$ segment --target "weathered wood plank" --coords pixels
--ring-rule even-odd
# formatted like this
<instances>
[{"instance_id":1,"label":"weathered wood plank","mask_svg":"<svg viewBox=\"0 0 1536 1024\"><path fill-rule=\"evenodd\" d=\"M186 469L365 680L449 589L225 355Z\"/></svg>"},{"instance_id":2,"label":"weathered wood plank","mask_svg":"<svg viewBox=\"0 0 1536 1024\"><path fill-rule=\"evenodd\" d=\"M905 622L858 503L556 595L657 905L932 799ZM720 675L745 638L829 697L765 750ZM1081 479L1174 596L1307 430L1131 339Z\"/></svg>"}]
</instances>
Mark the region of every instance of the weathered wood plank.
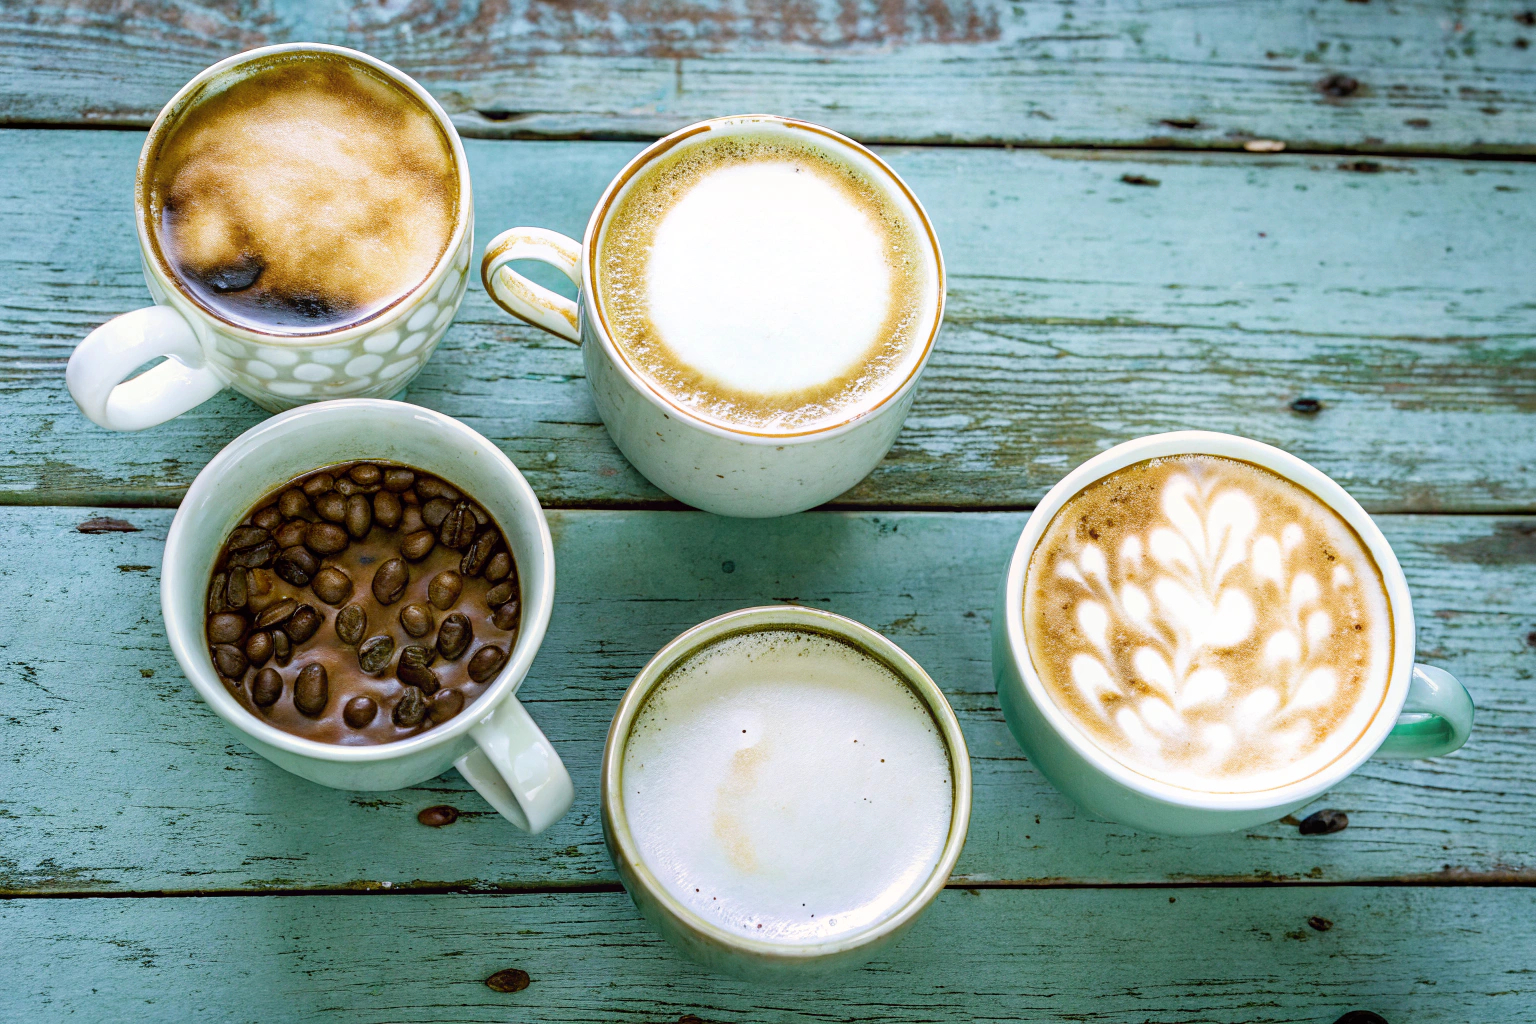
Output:
<instances>
[{"instance_id":1,"label":"weathered wood plank","mask_svg":"<svg viewBox=\"0 0 1536 1024\"><path fill-rule=\"evenodd\" d=\"M648 928L622 892L539 896L366 896L0 901L0 931L20 954L0 960L0 1014L9 1020L304 1021L799 1021L1161 1021L1330 1022L1349 1009L1371 1009L1396 1022L1525 1022L1536 1013L1536 889L1421 889L1342 887L1305 889L946 891L902 943L865 968L800 990L773 990L706 973L676 955ZM518 993L496 994L482 980L510 966L526 971L532 982Z\"/></svg>"},{"instance_id":2,"label":"weathered wood plank","mask_svg":"<svg viewBox=\"0 0 1536 1024\"><path fill-rule=\"evenodd\" d=\"M930 207L951 267L949 319L903 435L877 472L840 500L860 507L1028 507L1068 468L1118 440L1179 426L1246 433L1292 450L1338 478L1374 511L1530 511L1536 507L1536 310L1527 275L1536 253L1536 166L1433 160L1371 162L1372 174L1338 158L1150 155L910 148L885 151ZM145 303L129 200L140 134L8 130L0 149L0 500L62 504L175 504L196 471L230 438L263 415L243 399L224 395L171 423L135 435L111 435L85 421L63 389L63 366L78 337L113 314ZM410 391L411 400L461 417L507 450L550 505L655 504L665 500L616 453L596 417L575 348L509 322L476 285L438 354ZM637 147L626 143L470 142L481 237L521 221L579 234L601 188ZM1320 414L1300 415L1288 405L1300 395L1322 400ZM1158 188L1124 183L1126 174L1158 180Z\"/></svg>"},{"instance_id":3,"label":"weathered wood plank","mask_svg":"<svg viewBox=\"0 0 1536 1024\"><path fill-rule=\"evenodd\" d=\"M949 695L966 731L975 773L975 812L956 882L1032 884L1403 880L1492 882L1536 879L1533 682L1536 677L1536 518L1383 517L1416 594L1422 656L1463 676L1481 709L1471 744L1453 756L1426 762L1371 763L1317 805L1346 809L1353 822L1342 834L1307 839L1283 823L1205 840L1146 837L1079 813L1026 763L1000 718L989 667L988 620L998 575L1023 523L1024 514L810 514L761 523L674 512L555 512L551 516L558 561L557 602L547 641L521 693L571 769L578 790L575 809L547 834L528 839L497 818L455 774L397 793L347 794L304 783L245 750L195 696L167 649L159 614L157 573L169 511L122 512L141 532L86 535L75 530L91 510L11 507L0 512L0 723L6 736L0 763L0 892L42 893L565 886L617 881L601 842L595 787L601 746L619 695L651 654L679 631L727 609L791 599L848 614L889 634L923 664ZM425 829L412 820L421 808L446 801L470 812L448 829Z\"/></svg>"},{"instance_id":4,"label":"weathered wood plank","mask_svg":"<svg viewBox=\"0 0 1536 1024\"><path fill-rule=\"evenodd\" d=\"M653 137L700 118L757 109L808 117L867 140L1238 148L1253 137L1283 140L1296 147L1384 152L1529 153L1536 151L1536 55L1524 0L1484 0L1450 7L1427 0L1382 0L1366 5L1294 0L1266 4L1261 18L1242 0L1225 0L1189 9L1152 0L1116 0L1087 7L1065 0L1024 5L995 0L815 0L795 4L614 2L470 4L423 3L358 6L338 0L268 0L241 4L57 1L0 4L0 119L13 123L145 126L175 89L203 67L230 53L272 42L306 39L343 43L377 54L421 78L469 133L514 137Z\"/></svg>"}]
</instances>

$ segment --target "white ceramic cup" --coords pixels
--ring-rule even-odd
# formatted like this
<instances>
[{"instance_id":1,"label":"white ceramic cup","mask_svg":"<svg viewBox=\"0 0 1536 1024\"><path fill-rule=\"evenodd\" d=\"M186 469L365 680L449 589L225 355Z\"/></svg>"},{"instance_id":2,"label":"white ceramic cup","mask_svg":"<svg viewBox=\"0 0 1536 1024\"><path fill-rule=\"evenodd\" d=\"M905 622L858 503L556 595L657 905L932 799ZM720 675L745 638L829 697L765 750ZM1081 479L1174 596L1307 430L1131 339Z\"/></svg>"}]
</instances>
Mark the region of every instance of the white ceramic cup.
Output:
<instances>
[{"instance_id":1,"label":"white ceramic cup","mask_svg":"<svg viewBox=\"0 0 1536 1024\"><path fill-rule=\"evenodd\" d=\"M1398 759L1432 757L1450 753L1464 744L1473 725L1474 707L1466 689L1446 671L1414 663L1415 639L1413 611L1405 577L1391 548L1369 515L1339 484L1306 462L1272 446L1237 436L1201 431L1182 431L1139 438L1116 446L1078 466L1046 494L1027 522L1010 561L993 611L992 664L999 700L1012 733L1033 764L1064 794L1091 813L1149 832L1190 835L1230 831L1272 821L1302 807L1345 778L1371 757ZM1196 791L1152 780L1122 765L1098 747L1050 697L1033 666L1025 636L1023 602L1029 564L1036 546L1055 513L1084 487L1120 469L1148 459L1184 454L1205 454L1243 460L1276 473L1303 487L1339 514L1360 537L1381 572L1391 611L1394 637L1387 693L1367 728L1341 756L1312 775L1273 789L1249 793L1219 793Z\"/></svg>"},{"instance_id":2,"label":"white ceramic cup","mask_svg":"<svg viewBox=\"0 0 1536 1024\"><path fill-rule=\"evenodd\" d=\"M271 413L312 401L348 397L386 397L398 394L425 364L450 323L464 295L473 243L473 204L468 166L456 129L436 101L413 79L382 61L354 50L319 43L292 43L260 48L226 58L197 75L172 98L152 125L139 160L136 194L137 232L146 284L156 304L121 315L93 330L74 350L65 373L70 393L84 414L98 425L115 430L140 430L175 418L230 386ZM328 53L350 57L401 86L422 102L447 135L458 171L459 198L454 231L446 250L429 275L380 314L360 324L327 333L298 335L260 331L230 322L196 300L156 252L150 236L148 194L152 159L160 139L184 112L250 64L283 54ZM135 369L163 355L165 360L128 380Z\"/></svg>"},{"instance_id":3,"label":"white ceramic cup","mask_svg":"<svg viewBox=\"0 0 1536 1024\"><path fill-rule=\"evenodd\" d=\"M792 983L864 964L909 928L944 887L964 846L973 795L968 752L958 721L941 690L914 659L882 634L847 617L794 604L741 609L694 626L663 647L641 671L623 696L608 733L601 770L601 816L606 844L624 885L644 917L674 946L705 967L753 981ZM622 779L626 745L636 716L653 687L676 665L703 648L734 634L781 628L807 630L843 640L878 659L901 677L929 710L949 754L953 789L951 827L938 861L924 885L900 909L870 927L826 942L791 945L755 940L723 928L693 912L667 890L647 866L631 833L624 805Z\"/></svg>"},{"instance_id":4,"label":"white ceramic cup","mask_svg":"<svg viewBox=\"0 0 1536 1024\"><path fill-rule=\"evenodd\" d=\"M455 419L404 403L372 399L348 399L310 405L267 419L230 442L198 475L181 504L166 538L160 599L169 642L181 668L203 698L248 747L287 770L322 785L346 790L394 790L433 778L453 766L506 818L524 831L541 832L565 813L574 798L571 780L558 755L515 696L544 638L554 595L554 563L550 531L536 496L513 464L491 442ZM478 698L450 721L404 740L377 745L345 746L311 740L280 730L248 711L230 694L213 666L204 630L211 569L225 539L257 501L295 477L327 465L357 460L379 460L405 464L438 475L479 502L503 531L516 564L521 589L522 625L505 666Z\"/></svg>"},{"instance_id":5,"label":"white ceramic cup","mask_svg":"<svg viewBox=\"0 0 1536 1024\"><path fill-rule=\"evenodd\" d=\"M801 511L831 500L867 476L891 447L911 406L917 382L932 351L943 316L945 267L935 233L920 203L896 173L867 148L831 130L802 121L768 115L743 115L698 122L658 141L637 155L607 187L589 220L581 243L547 229L520 227L504 231L487 245L482 263L482 281L491 298L517 318L582 346L586 371L598 411L617 447L644 476L671 496L703 510L738 517L771 517ZM937 284L937 302L922 354L909 375L874 408L836 424L798 434L762 434L730 429L702 420L650 385L630 364L607 330L594 291L595 259L615 201L640 171L680 143L706 133L737 134L765 124L810 134L888 187L888 194L922 227ZM515 273L507 263L531 259L555 266L578 287L574 302Z\"/></svg>"}]
</instances>

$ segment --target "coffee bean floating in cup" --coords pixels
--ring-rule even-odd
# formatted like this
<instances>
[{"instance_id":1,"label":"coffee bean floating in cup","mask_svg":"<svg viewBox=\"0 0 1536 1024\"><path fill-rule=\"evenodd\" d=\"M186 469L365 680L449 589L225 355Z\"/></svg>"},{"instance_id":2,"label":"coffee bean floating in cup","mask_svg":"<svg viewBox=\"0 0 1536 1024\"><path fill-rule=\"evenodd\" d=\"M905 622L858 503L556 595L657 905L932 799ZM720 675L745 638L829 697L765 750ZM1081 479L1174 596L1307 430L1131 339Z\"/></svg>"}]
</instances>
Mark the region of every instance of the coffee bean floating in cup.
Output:
<instances>
[{"instance_id":1,"label":"coffee bean floating in cup","mask_svg":"<svg viewBox=\"0 0 1536 1024\"><path fill-rule=\"evenodd\" d=\"M503 533L477 503L443 480L411 468L383 463L348 463L305 474L261 501L230 534L212 571L205 628L214 663L230 692L252 713L286 732L318 741L346 744L384 743L404 739L454 718L496 678L515 643L520 622L519 578Z\"/></svg>"}]
</instances>

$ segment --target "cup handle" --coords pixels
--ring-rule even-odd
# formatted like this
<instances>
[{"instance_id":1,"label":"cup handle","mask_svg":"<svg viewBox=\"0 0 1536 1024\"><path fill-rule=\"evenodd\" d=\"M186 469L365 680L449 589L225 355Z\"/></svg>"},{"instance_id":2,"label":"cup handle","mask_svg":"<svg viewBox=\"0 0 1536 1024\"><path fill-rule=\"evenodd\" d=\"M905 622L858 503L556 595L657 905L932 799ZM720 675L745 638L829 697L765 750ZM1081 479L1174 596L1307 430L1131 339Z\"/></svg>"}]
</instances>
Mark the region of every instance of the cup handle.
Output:
<instances>
[{"instance_id":1,"label":"cup handle","mask_svg":"<svg viewBox=\"0 0 1536 1024\"><path fill-rule=\"evenodd\" d=\"M66 368L66 383L75 402L90 420L110 430L127 431L144 429L178 416L214 396L227 384L208 364L191 326L181 314L169 306L155 305L123 314L99 326L77 345ZM124 379L143 363L164 355L165 361L130 379Z\"/></svg>"},{"instance_id":2,"label":"cup handle","mask_svg":"<svg viewBox=\"0 0 1536 1024\"><path fill-rule=\"evenodd\" d=\"M1436 667L1415 664L1412 670L1409 690L1403 710L1393 728L1375 754L1375 758L1392 760L1436 757L1455 751L1466 742L1473 724L1475 708L1466 688L1449 673Z\"/></svg>"},{"instance_id":3,"label":"cup handle","mask_svg":"<svg viewBox=\"0 0 1536 1024\"><path fill-rule=\"evenodd\" d=\"M491 240L484 253L481 270L483 286L492 299L503 309L517 318L566 340L580 344L577 303L529 280L505 265L515 260L535 260L546 263L562 271L579 289L581 282L578 268L581 255L581 244L557 232L541 228L517 227L503 232Z\"/></svg>"},{"instance_id":4,"label":"cup handle","mask_svg":"<svg viewBox=\"0 0 1536 1024\"><path fill-rule=\"evenodd\" d=\"M574 791L570 776L551 744L515 696L506 697L486 720L481 721L468 732L478 747L455 762L455 767L493 808L522 830L537 835L563 816L573 803Z\"/></svg>"}]
</instances>

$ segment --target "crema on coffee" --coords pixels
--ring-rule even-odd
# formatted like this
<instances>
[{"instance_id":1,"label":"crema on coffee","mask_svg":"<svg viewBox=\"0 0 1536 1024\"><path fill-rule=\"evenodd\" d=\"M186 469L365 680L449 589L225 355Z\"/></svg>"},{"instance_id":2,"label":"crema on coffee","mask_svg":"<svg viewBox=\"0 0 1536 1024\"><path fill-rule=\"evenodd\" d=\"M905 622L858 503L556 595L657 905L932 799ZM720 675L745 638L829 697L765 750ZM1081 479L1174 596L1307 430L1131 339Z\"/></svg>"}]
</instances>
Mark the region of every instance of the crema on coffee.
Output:
<instances>
[{"instance_id":1,"label":"crema on coffee","mask_svg":"<svg viewBox=\"0 0 1536 1024\"><path fill-rule=\"evenodd\" d=\"M729 636L682 661L651 691L634 720L622 759L622 794L629 827L644 863L668 892L696 915L742 937L786 944L814 943L858 932L884 921L906 904L929 880L945 848L953 812L953 781L947 748L932 716L913 690L885 664L844 641L796 629L775 629Z\"/></svg>"},{"instance_id":2,"label":"crema on coffee","mask_svg":"<svg viewBox=\"0 0 1536 1024\"><path fill-rule=\"evenodd\" d=\"M1382 575L1362 540L1337 513L1305 489L1273 472L1242 461L1199 454L1138 462L1085 487L1056 512L1031 557L1024 591L1024 625L1031 661L1054 702L1102 751L1149 778L1204 792L1256 792L1305 778L1333 761L1356 741L1382 704L1391 670L1393 627Z\"/></svg>"},{"instance_id":3,"label":"crema on coffee","mask_svg":"<svg viewBox=\"0 0 1536 1024\"><path fill-rule=\"evenodd\" d=\"M200 305L229 323L265 332L294 335L329 332L368 320L394 304L427 278L447 249L456 228L459 176L452 143L429 109L417 98L364 63L333 53L277 54L209 84L164 130L148 160L143 182L152 245L161 261Z\"/></svg>"},{"instance_id":4,"label":"crema on coffee","mask_svg":"<svg viewBox=\"0 0 1536 1024\"><path fill-rule=\"evenodd\" d=\"M702 419L734 429L773 434L807 433L848 420L878 405L912 375L933 335L940 297L934 245L916 209L879 165L818 134L781 125L749 125L729 131L714 130L683 141L642 169L621 191L607 216L596 261L598 305L603 321L626 361L661 395Z\"/></svg>"}]
</instances>

